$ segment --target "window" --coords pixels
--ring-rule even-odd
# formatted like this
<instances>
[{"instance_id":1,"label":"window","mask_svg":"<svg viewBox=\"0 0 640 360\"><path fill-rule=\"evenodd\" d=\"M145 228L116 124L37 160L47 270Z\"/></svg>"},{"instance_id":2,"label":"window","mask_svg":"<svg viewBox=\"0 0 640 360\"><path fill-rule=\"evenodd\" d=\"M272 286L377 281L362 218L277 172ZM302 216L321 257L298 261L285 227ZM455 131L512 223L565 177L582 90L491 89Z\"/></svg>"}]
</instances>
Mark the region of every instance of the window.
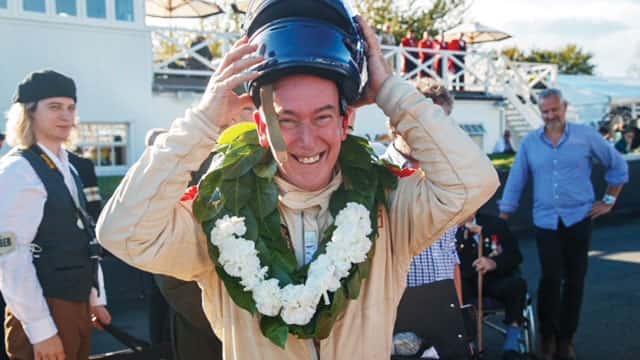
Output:
<instances>
[{"instance_id":1,"label":"window","mask_svg":"<svg viewBox=\"0 0 640 360\"><path fill-rule=\"evenodd\" d=\"M97 167L106 167L127 166L128 124L118 123L81 123L79 126L79 137L78 146L83 156L92 160Z\"/></svg>"},{"instance_id":2,"label":"window","mask_svg":"<svg viewBox=\"0 0 640 360\"><path fill-rule=\"evenodd\" d=\"M46 12L45 0L23 0L23 10L26 11L44 13Z\"/></svg>"},{"instance_id":3,"label":"window","mask_svg":"<svg viewBox=\"0 0 640 360\"><path fill-rule=\"evenodd\" d=\"M134 20L134 13L133 0L115 0L116 19L120 21L124 21L133 22Z\"/></svg>"},{"instance_id":4,"label":"window","mask_svg":"<svg viewBox=\"0 0 640 360\"><path fill-rule=\"evenodd\" d=\"M463 129L480 148L483 148L483 137L486 132L482 124L460 124L459 126Z\"/></svg>"},{"instance_id":5,"label":"window","mask_svg":"<svg viewBox=\"0 0 640 360\"><path fill-rule=\"evenodd\" d=\"M77 11L76 0L56 0L56 13L57 15L66 16L75 16L77 15Z\"/></svg>"},{"instance_id":6,"label":"window","mask_svg":"<svg viewBox=\"0 0 640 360\"><path fill-rule=\"evenodd\" d=\"M106 19L106 7L105 0L86 0L87 17L91 18Z\"/></svg>"},{"instance_id":7,"label":"window","mask_svg":"<svg viewBox=\"0 0 640 360\"><path fill-rule=\"evenodd\" d=\"M7 2L9 0L0 0L0 9L7 9L8 5Z\"/></svg>"}]
</instances>

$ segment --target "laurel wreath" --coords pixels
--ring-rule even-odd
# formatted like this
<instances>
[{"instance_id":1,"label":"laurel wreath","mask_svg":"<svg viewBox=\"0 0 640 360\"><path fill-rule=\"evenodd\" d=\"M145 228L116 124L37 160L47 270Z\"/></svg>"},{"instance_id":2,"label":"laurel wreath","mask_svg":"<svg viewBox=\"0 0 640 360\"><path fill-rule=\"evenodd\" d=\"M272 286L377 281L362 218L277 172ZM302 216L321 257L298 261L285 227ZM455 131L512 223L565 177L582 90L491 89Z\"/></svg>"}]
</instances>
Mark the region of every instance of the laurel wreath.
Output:
<instances>
[{"instance_id":1,"label":"laurel wreath","mask_svg":"<svg viewBox=\"0 0 640 360\"><path fill-rule=\"evenodd\" d=\"M271 152L260 146L255 126L244 124L229 128L220 136L215 152L224 156L218 167L208 173L199 184L198 196L193 203L193 212L208 238L209 254L228 293L236 305L259 317L261 332L274 343L284 349L289 333L303 339L323 339L328 337L337 318L345 310L348 300L358 299L362 282L368 277L377 237L378 209L386 204L386 190L396 188L397 179L389 169L389 164L378 159L366 139L350 135L342 143L338 160L344 181L330 197L329 209L334 219L347 203L354 202L365 207L369 213L372 231L368 237L372 244L365 261L353 265L337 290L328 294L329 301L320 301L311 320L304 325L289 325L279 316L267 316L259 313L251 292L240 283L240 278L229 275L219 261L220 249L211 242L211 232L216 225L216 220L234 216L244 218L246 229L243 238L253 242L261 265L267 268L267 277L277 279L280 287L306 283L309 264L298 269L294 251L281 231L282 220L278 210L278 190L274 180L278 168ZM324 233L313 260L326 252L326 246L337 226L332 225Z\"/></svg>"}]
</instances>

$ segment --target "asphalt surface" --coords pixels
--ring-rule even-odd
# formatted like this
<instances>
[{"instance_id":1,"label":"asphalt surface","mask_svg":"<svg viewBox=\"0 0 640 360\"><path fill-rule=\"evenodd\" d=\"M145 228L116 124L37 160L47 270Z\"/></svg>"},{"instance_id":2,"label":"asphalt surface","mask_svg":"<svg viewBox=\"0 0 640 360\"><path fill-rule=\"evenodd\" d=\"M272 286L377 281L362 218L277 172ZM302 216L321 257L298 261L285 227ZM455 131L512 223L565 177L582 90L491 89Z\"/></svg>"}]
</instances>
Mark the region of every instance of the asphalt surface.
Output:
<instances>
[{"instance_id":1,"label":"asphalt surface","mask_svg":"<svg viewBox=\"0 0 640 360\"><path fill-rule=\"evenodd\" d=\"M597 359L618 360L631 360L640 359L640 342L636 338L636 331L640 325L640 312L637 307L640 306L640 216L628 216L599 220L595 224L590 254L590 260L586 283L585 296L580 325L575 340L578 359L585 360ZM148 319L149 299L148 295L149 278L135 273L136 279L133 287L122 287L115 291L128 291L128 296L120 298L112 292L112 295L116 300L110 302L114 323L141 339L149 340ZM539 270L539 266L535 241L532 232L518 234L524 259L522 268L523 274L529 285L529 291L535 299ZM485 328L485 359L496 360L501 358L501 335ZM105 333L96 333L94 337L93 349L92 353L98 354L124 348ZM133 271L129 270L120 270L119 276L128 277L130 282Z\"/></svg>"}]
</instances>

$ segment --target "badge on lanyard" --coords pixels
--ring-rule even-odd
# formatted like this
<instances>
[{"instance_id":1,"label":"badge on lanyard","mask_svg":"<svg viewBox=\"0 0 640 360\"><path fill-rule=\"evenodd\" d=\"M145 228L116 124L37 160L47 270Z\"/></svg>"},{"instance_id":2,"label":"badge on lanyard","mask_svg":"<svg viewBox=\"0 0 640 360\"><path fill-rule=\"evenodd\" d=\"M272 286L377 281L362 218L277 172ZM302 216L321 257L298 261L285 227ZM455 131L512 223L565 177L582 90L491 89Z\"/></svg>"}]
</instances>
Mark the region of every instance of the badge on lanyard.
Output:
<instances>
[{"instance_id":1,"label":"badge on lanyard","mask_svg":"<svg viewBox=\"0 0 640 360\"><path fill-rule=\"evenodd\" d=\"M318 237L316 232L304 232L304 260L305 264L310 263L318 248Z\"/></svg>"}]
</instances>

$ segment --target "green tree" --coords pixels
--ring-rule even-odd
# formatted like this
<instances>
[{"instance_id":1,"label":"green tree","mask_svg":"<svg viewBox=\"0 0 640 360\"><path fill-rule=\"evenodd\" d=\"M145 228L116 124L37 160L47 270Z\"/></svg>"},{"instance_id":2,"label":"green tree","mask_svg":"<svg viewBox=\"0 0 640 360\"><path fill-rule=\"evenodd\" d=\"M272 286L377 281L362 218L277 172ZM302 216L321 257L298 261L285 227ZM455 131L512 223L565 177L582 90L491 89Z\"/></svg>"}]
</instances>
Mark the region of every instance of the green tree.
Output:
<instances>
[{"instance_id":1,"label":"green tree","mask_svg":"<svg viewBox=\"0 0 640 360\"><path fill-rule=\"evenodd\" d=\"M376 30L380 30L385 23L389 23L397 41L406 35L407 30L411 29L420 38L423 32L427 31L434 36L455 26L462 22L464 14L468 8L469 0L434 0L425 5L425 0L409 0L407 4L402 7L397 5L398 1L386 0L359 0L356 4L356 10L366 19L370 22Z\"/></svg>"},{"instance_id":2,"label":"green tree","mask_svg":"<svg viewBox=\"0 0 640 360\"><path fill-rule=\"evenodd\" d=\"M545 63L550 63L558 65L558 71L563 74L578 74L593 75L595 66L592 62L593 54L583 51L582 48L575 44L569 44L559 50L551 50L533 49L527 53L517 48L507 48L502 51L503 55L507 56L512 61L532 62Z\"/></svg>"}]
</instances>

